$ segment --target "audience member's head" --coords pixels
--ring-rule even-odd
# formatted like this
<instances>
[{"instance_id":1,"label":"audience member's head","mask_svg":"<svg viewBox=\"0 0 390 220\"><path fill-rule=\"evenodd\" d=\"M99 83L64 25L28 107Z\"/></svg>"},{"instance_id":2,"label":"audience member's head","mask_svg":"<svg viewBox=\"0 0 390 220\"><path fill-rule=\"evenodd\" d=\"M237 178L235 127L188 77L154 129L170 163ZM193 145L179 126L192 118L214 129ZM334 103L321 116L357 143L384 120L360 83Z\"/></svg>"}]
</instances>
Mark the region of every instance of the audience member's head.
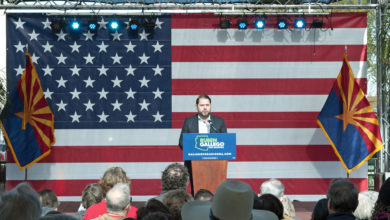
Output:
<instances>
[{"instance_id":1,"label":"audience member's head","mask_svg":"<svg viewBox=\"0 0 390 220\"><path fill-rule=\"evenodd\" d=\"M41 215L41 207L39 199L39 195L34 191L28 183L21 183L13 189L1 195L0 202L0 220L32 220L37 220Z\"/></svg>"},{"instance_id":2,"label":"audience member's head","mask_svg":"<svg viewBox=\"0 0 390 220\"><path fill-rule=\"evenodd\" d=\"M279 220L282 219L283 219L283 206L280 200L275 196L271 194L262 194L257 200L256 204L254 207L254 209L263 210L267 210L272 212L277 216Z\"/></svg>"},{"instance_id":3,"label":"audience member's head","mask_svg":"<svg viewBox=\"0 0 390 220\"><path fill-rule=\"evenodd\" d=\"M45 189L39 192L38 193L40 197L40 200L42 208L42 214L40 215L45 216L48 212L53 211L57 211L58 209L59 203L56 194L50 189Z\"/></svg>"},{"instance_id":4,"label":"audience member's head","mask_svg":"<svg viewBox=\"0 0 390 220\"><path fill-rule=\"evenodd\" d=\"M360 220L371 219L372 215L372 212L374 208L375 203L378 197L378 192L372 191L366 191L359 193L359 195L358 197L359 203L356 209L353 214L354 214L355 218Z\"/></svg>"},{"instance_id":5,"label":"audience member's head","mask_svg":"<svg viewBox=\"0 0 390 220\"><path fill-rule=\"evenodd\" d=\"M103 192L103 191L100 185L96 183L91 183L93 184L88 184L85 188L82 193L82 204L85 209L87 209L91 206L102 201L104 199Z\"/></svg>"},{"instance_id":6,"label":"audience member's head","mask_svg":"<svg viewBox=\"0 0 390 220\"><path fill-rule=\"evenodd\" d=\"M188 184L189 178L189 174L187 168L183 165L178 163L175 163L171 164L163 171L162 176L162 190L165 191L173 190L177 189L181 189L185 190Z\"/></svg>"},{"instance_id":7,"label":"audience member's head","mask_svg":"<svg viewBox=\"0 0 390 220\"><path fill-rule=\"evenodd\" d=\"M137 218L140 219L141 219L151 213L157 212L164 213L168 215L170 215L170 212L168 208L160 201L156 199L150 199L146 205L145 207L142 207L137 210Z\"/></svg>"},{"instance_id":8,"label":"audience member's head","mask_svg":"<svg viewBox=\"0 0 390 220\"><path fill-rule=\"evenodd\" d=\"M172 219L177 220L181 220L181 209L184 204L188 202L193 200L193 197L184 190L182 189L178 189L174 190L171 190L164 195L163 200L162 200L164 205L168 208L172 216Z\"/></svg>"},{"instance_id":9,"label":"audience member's head","mask_svg":"<svg viewBox=\"0 0 390 220\"><path fill-rule=\"evenodd\" d=\"M122 168L118 167L112 167L105 171L105 172L103 176L100 180L99 183L102 188L104 197L108 191L116 184L119 183L123 183L130 184L131 182L129 178L127 177L126 173Z\"/></svg>"},{"instance_id":10,"label":"audience member's head","mask_svg":"<svg viewBox=\"0 0 390 220\"><path fill-rule=\"evenodd\" d=\"M375 220L379 220L386 219L390 218L390 178L388 178L382 185L380 189L377 201L376 201L372 215L372 219Z\"/></svg>"},{"instance_id":11,"label":"audience member's head","mask_svg":"<svg viewBox=\"0 0 390 220\"><path fill-rule=\"evenodd\" d=\"M195 195L194 198L195 200L212 201L213 195L214 197L213 193L208 190L204 189L200 189Z\"/></svg>"},{"instance_id":12,"label":"audience member's head","mask_svg":"<svg viewBox=\"0 0 390 220\"><path fill-rule=\"evenodd\" d=\"M254 193L252 189L248 184L241 181L231 180L226 180L217 189L212 201L213 202L196 200L186 203L182 208L182 220L215 220L219 219L224 220L241 220L245 219L260 220L278 220L277 216L272 212L264 210L253 210L254 197Z\"/></svg>"},{"instance_id":13,"label":"audience member's head","mask_svg":"<svg viewBox=\"0 0 390 220\"><path fill-rule=\"evenodd\" d=\"M169 214L161 212L153 212L146 215L146 216L141 219L142 220L171 220L171 218Z\"/></svg>"},{"instance_id":14,"label":"audience member's head","mask_svg":"<svg viewBox=\"0 0 390 220\"><path fill-rule=\"evenodd\" d=\"M76 218L70 215L59 213L51 213L53 214L48 213L48 214L40 218L39 220L77 220Z\"/></svg>"},{"instance_id":15,"label":"audience member's head","mask_svg":"<svg viewBox=\"0 0 390 220\"><path fill-rule=\"evenodd\" d=\"M130 204L130 192L129 185L126 183L118 183L112 187L107 193L106 198L107 212L109 213L113 213L121 216L126 217L128 210L129 212Z\"/></svg>"},{"instance_id":16,"label":"audience member's head","mask_svg":"<svg viewBox=\"0 0 390 220\"><path fill-rule=\"evenodd\" d=\"M316 203L316 204L314 208L311 216L311 220L326 220L328 215L329 215L328 206L328 200L325 198L321 199Z\"/></svg>"},{"instance_id":17,"label":"audience member's head","mask_svg":"<svg viewBox=\"0 0 390 220\"><path fill-rule=\"evenodd\" d=\"M328 203L329 214L338 213L342 212L345 213L353 213L358 205L358 196L359 192L358 190L353 183L347 180L343 179L338 179L334 181L333 181L330 186L327 193Z\"/></svg>"}]
</instances>

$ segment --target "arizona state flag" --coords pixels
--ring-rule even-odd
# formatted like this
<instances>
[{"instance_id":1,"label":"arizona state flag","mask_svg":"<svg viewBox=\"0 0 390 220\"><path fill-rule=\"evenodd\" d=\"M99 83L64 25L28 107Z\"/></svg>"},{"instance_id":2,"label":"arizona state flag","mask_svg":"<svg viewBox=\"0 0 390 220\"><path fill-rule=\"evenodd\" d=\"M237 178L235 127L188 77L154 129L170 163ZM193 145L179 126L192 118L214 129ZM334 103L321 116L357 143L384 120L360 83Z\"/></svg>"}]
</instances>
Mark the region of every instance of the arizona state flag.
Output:
<instances>
[{"instance_id":1,"label":"arizona state flag","mask_svg":"<svg viewBox=\"0 0 390 220\"><path fill-rule=\"evenodd\" d=\"M11 103L8 110L7 108L8 117L3 120L1 124L7 143L11 150L15 160L20 169L24 169L32 165L49 154L51 150L51 146L55 143L54 130L54 116L48 105L44 95L38 75L32 61L30 54L26 51L26 64L25 71L17 83L16 87L10 93ZM7 86L12 89L12 84Z\"/></svg>"},{"instance_id":2,"label":"arizona state flag","mask_svg":"<svg viewBox=\"0 0 390 220\"><path fill-rule=\"evenodd\" d=\"M354 75L347 59L347 55L345 53L342 67L337 79L334 83L329 95L324 106L317 119L317 123L321 128L348 173L351 172L359 167L383 147L377 118L364 93L355 80Z\"/></svg>"}]
</instances>

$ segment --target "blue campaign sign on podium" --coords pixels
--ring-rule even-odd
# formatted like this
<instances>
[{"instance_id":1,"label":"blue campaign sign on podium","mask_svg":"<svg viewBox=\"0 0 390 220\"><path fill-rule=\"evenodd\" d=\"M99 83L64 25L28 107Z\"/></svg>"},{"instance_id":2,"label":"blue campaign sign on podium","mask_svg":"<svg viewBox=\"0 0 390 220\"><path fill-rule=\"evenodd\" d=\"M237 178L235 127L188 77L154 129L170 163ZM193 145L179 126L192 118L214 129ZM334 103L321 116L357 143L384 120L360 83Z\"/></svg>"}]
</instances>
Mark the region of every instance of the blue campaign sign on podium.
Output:
<instances>
[{"instance_id":1,"label":"blue campaign sign on podium","mask_svg":"<svg viewBox=\"0 0 390 220\"><path fill-rule=\"evenodd\" d=\"M204 134L192 133L184 133L183 136L183 160L236 160L236 133L208 133Z\"/></svg>"}]
</instances>

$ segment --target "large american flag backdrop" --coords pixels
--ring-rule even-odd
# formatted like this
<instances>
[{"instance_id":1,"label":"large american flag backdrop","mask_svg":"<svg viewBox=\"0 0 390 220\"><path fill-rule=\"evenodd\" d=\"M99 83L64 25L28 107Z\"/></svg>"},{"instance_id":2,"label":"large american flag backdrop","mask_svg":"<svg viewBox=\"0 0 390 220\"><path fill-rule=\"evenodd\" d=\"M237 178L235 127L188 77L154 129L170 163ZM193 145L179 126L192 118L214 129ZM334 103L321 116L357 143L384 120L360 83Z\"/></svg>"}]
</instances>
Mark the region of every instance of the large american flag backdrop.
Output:
<instances>
[{"instance_id":1,"label":"large american flag backdrop","mask_svg":"<svg viewBox=\"0 0 390 220\"><path fill-rule=\"evenodd\" d=\"M268 16L266 30L255 30L250 21L248 30L239 30L235 27L225 30L219 29L219 18L213 14L175 14L158 16L153 31L142 28L136 33L129 33L126 29L131 18L118 16L98 16L99 28L97 33L90 33L84 26L79 36L71 35L68 29L54 34L49 23L56 17L43 14L7 14L7 77L9 89L13 89L24 68L24 52L26 43L41 81L45 96L55 116L55 128L56 142L50 155L28 169L28 180L36 190L52 188L62 201L79 201L81 193L86 184L98 181L107 168L117 166L123 167L132 179L132 195L134 201L142 201L161 192L161 171L171 162L182 162L181 151L178 146L179 134L184 118L195 113L195 99L200 94L209 94L212 99L212 110L214 114L225 118L228 132L237 133L237 160L228 162L228 178L248 182L257 193L261 183L270 178L278 178L285 184L286 192L291 198L306 201L314 201L326 194L329 183L333 178L346 177L346 173L327 140L316 124L316 119L341 68L345 46L352 69L362 88L366 92L366 48L367 22L365 13L335 13L325 18L323 29L279 30L275 28L277 16ZM14 162L12 156L8 156L7 173L7 190L24 180L25 172L20 170ZM362 190L368 189L367 164L350 174L351 180ZM122 21L122 30L112 33L106 28L107 22L115 18ZM64 20L78 19L85 24L90 17L73 16ZM308 25L318 17L306 16ZM237 17L230 17L234 25Z\"/></svg>"}]
</instances>

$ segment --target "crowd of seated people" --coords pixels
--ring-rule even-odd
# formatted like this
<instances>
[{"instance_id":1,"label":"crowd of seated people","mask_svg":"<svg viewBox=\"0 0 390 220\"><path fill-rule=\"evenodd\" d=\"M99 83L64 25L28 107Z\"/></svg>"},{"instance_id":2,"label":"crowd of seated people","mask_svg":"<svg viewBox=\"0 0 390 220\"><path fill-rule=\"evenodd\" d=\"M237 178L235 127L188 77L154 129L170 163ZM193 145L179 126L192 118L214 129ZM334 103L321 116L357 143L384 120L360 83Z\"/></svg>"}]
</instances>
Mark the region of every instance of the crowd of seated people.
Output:
<instances>
[{"instance_id":1,"label":"crowd of seated people","mask_svg":"<svg viewBox=\"0 0 390 220\"><path fill-rule=\"evenodd\" d=\"M82 200L79 209L72 213L63 213L59 211L59 202L53 190L47 188L37 193L27 182L21 183L11 190L2 193L0 197L0 220L120 220L214 220L287 220L298 219L295 214L295 210L292 202L284 193L284 186L282 182L276 179L270 179L262 183L259 195L245 182L234 180L226 180L219 186L214 194L206 189L199 190L194 197L186 191L189 180L189 173L182 164L172 163L162 173L161 183L162 191L160 195L147 201L138 208L132 205L130 193L131 182L125 171L119 167L113 167L108 169L97 183L88 184L81 194ZM346 179L335 179L330 184L326 198L320 199L315 205L311 215L311 220L347 220L351 219L366 220L390 220L390 178L383 183L379 192L370 191L360 192L353 183Z\"/></svg>"}]
</instances>

